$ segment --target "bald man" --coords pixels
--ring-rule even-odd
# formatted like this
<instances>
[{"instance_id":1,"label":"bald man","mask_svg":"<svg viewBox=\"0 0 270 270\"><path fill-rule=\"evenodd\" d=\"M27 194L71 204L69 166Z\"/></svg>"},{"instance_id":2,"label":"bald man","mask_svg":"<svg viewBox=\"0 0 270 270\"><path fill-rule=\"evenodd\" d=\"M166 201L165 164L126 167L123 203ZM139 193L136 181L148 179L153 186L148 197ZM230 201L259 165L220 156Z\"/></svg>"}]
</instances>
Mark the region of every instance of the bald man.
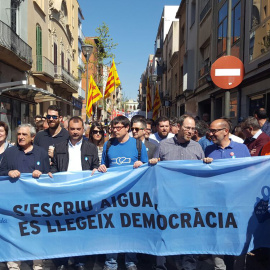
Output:
<instances>
[{"instance_id":1,"label":"bald man","mask_svg":"<svg viewBox=\"0 0 270 270\"><path fill-rule=\"evenodd\" d=\"M234 141L229 138L230 129L230 125L226 120L222 119L217 119L211 123L209 130L210 131L209 135L214 144L206 147L205 151L205 155L204 162L207 163L211 163L215 159L237 158L250 157L249 151L246 145ZM213 255L214 269L226 270L226 266L224 260L224 255ZM235 258L235 265L242 265L244 262L244 256L240 256Z\"/></svg>"}]
</instances>

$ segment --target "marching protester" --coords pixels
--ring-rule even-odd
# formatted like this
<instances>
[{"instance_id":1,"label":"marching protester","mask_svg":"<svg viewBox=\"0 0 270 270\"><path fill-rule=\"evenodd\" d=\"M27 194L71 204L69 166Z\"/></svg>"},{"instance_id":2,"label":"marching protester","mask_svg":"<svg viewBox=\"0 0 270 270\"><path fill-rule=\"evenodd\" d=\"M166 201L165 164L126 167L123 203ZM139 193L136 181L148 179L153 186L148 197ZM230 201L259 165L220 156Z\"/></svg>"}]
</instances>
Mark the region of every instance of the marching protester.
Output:
<instances>
[{"instance_id":1,"label":"marching protester","mask_svg":"<svg viewBox=\"0 0 270 270\"><path fill-rule=\"evenodd\" d=\"M161 115L156 121L156 126L157 132L153 134L151 134L149 138L150 138L158 142L159 143L160 141L174 137L174 134L170 133L170 123L168 118L166 117L162 117Z\"/></svg>"},{"instance_id":2,"label":"marching protester","mask_svg":"<svg viewBox=\"0 0 270 270\"><path fill-rule=\"evenodd\" d=\"M199 143L192 140L195 130L195 122L194 118L188 115L182 115L178 121L178 133L172 138L167 139L160 142L159 153L159 157L160 161L171 160L200 160L204 158L204 153ZM174 268L172 269L185 269L196 270L197 264L197 257L190 254L191 255L173 256L169 256L168 259L173 260ZM159 270L163 270L170 269L166 264L166 257L162 256L158 256L155 269ZM153 165L158 162L158 158L154 158L148 161Z\"/></svg>"},{"instance_id":3,"label":"marching protester","mask_svg":"<svg viewBox=\"0 0 270 270\"><path fill-rule=\"evenodd\" d=\"M99 166L101 163L102 155L104 143L109 139L104 137L106 136L105 135L103 126L98 122L93 122L89 133L89 141L95 145L97 146L98 152L99 162Z\"/></svg>"},{"instance_id":4,"label":"marching protester","mask_svg":"<svg viewBox=\"0 0 270 270\"><path fill-rule=\"evenodd\" d=\"M214 144L206 147L205 151L205 155L204 162L206 163L210 163L215 159L236 158L250 157L250 154L247 148L244 144L236 142L229 138L230 130L230 125L226 119L217 119L211 123L209 130L210 137ZM226 266L224 260L224 255L213 255L213 262L214 260L215 269L226 270ZM243 261L242 257L235 260L238 265L239 261ZM234 269L237 270L237 268Z\"/></svg>"},{"instance_id":5,"label":"marching protester","mask_svg":"<svg viewBox=\"0 0 270 270\"><path fill-rule=\"evenodd\" d=\"M178 134L178 125L177 121L178 123L178 119L179 118L175 117L171 119L170 120L170 132L173 134Z\"/></svg>"},{"instance_id":6,"label":"marching protester","mask_svg":"<svg viewBox=\"0 0 270 270\"><path fill-rule=\"evenodd\" d=\"M68 139L69 135L66 129L62 128L60 124L62 120L61 109L55 105L50 105L48 108L46 117L49 128L37 133L36 138L35 136L34 144L41 147L47 151L50 158L53 158L53 154L55 145L59 143Z\"/></svg>"},{"instance_id":7,"label":"marching protester","mask_svg":"<svg viewBox=\"0 0 270 270\"><path fill-rule=\"evenodd\" d=\"M116 167L120 168L125 165L133 165L133 168L138 168L144 163L148 163L148 158L146 149L145 145L141 142L129 136L130 122L126 117L122 116L118 116L112 120L111 125L112 130L113 138L106 142L104 145L101 164L97 170L104 173L107 172L107 168ZM118 268L117 258L118 254L115 253L111 254L107 254L105 263L104 270L114 270ZM136 270L137 258L136 254L132 253L125 253L125 263L127 270ZM136 146L140 145L139 150Z\"/></svg>"},{"instance_id":8,"label":"marching protester","mask_svg":"<svg viewBox=\"0 0 270 270\"><path fill-rule=\"evenodd\" d=\"M99 163L98 158L97 147L93 144L88 141L83 139L84 128L83 121L80 117L74 116L68 120L68 127L69 139L60 143L55 145L54 155L51 170L52 173L58 172L69 171L78 171L93 170L93 173L98 167ZM67 270L68 266L68 257L66 258L58 258L53 260L58 270ZM87 257L83 256L79 256L74 258L76 266L78 270L84 270Z\"/></svg>"},{"instance_id":9,"label":"marching protester","mask_svg":"<svg viewBox=\"0 0 270 270\"><path fill-rule=\"evenodd\" d=\"M32 178L38 178L44 173L49 173L50 169L49 162L49 158L47 152L39 146L33 145L33 141L36 134L35 128L30 124L21 124L17 129L17 146L11 147L4 152L0 168L0 176L8 176L14 179L18 179L22 173L32 173ZM33 270L43 270L43 260L33 260ZM20 260L15 262L8 262L7 265L9 269L14 269L19 270L21 265Z\"/></svg>"},{"instance_id":10,"label":"marching protester","mask_svg":"<svg viewBox=\"0 0 270 270\"><path fill-rule=\"evenodd\" d=\"M204 151L207 146L213 144L213 142L209 139L208 130L209 132L209 127L207 123L205 121L201 120L196 120L195 123L195 129L194 134L192 138L192 139L200 144L203 150Z\"/></svg>"},{"instance_id":11,"label":"marching protester","mask_svg":"<svg viewBox=\"0 0 270 270\"><path fill-rule=\"evenodd\" d=\"M12 147L13 145L9 143L8 143L7 139L8 133L8 126L5 122L1 121L0 122L0 165L1 163L1 159L2 161L3 154L7 148Z\"/></svg>"},{"instance_id":12,"label":"marching protester","mask_svg":"<svg viewBox=\"0 0 270 270\"><path fill-rule=\"evenodd\" d=\"M132 124L131 131L134 139L139 139L145 144L148 156L148 159L150 159L158 156L158 149L159 149L158 145L155 144L146 139L145 137L147 125L146 120L143 118L136 118L138 119L134 119Z\"/></svg>"},{"instance_id":13,"label":"marching protester","mask_svg":"<svg viewBox=\"0 0 270 270\"><path fill-rule=\"evenodd\" d=\"M267 113L265 109L263 108L259 108L254 111L254 116L257 120L261 128L261 130L269 136L270 136L270 123L267 119Z\"/></svg>"},{"instance_id":14,"label":"marching protester","mask_svg":"<svg viewBox=\"0 0 270 270\"><path fill-rule=\"evenodd\" d=\"M244 134L246 138L244 142L244 143L248 148L250 152L251 156L259 156L260 152L264 145L268 143L270 141L270 137L265 133L261 130L259 123L255 117L248 117L241 123L241 127Z\"/></svg>"}]
</instances>

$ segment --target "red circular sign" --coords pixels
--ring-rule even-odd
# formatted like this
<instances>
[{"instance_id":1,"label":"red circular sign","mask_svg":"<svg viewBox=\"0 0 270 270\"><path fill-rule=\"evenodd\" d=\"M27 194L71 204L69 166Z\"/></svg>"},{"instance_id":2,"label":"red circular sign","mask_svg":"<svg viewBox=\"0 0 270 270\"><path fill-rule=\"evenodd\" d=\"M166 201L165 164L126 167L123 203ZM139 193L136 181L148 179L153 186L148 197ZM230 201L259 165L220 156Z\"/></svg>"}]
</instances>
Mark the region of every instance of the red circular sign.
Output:
<instances>
[{"instance_id":1,"label":"red circular sign","mask_svg":"<svg viewBox=\"0 0 270 270\"><path fill-rule=\"evenodd\" d=\"M221 57L215 61L211 68L211 78L215 85L223 89L231 89L236 87L243 81L244 75L244 66L242 62L239 58L232 56L224 56L222 57Z\"/></svg>"}]
</instances>

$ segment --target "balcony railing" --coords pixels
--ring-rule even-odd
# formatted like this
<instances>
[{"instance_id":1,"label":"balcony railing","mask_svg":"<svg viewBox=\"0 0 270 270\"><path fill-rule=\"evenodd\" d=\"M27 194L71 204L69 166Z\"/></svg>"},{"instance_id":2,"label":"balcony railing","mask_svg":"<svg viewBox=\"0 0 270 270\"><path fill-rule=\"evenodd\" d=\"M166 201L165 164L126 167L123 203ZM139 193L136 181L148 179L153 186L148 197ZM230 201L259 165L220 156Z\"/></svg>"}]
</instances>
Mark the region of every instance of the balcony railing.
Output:
<instances>
[{"instance_id":1,"label":"balcony railing","mask_svg":"<svg viewBox=\"0 0 270 270\"><path fill-rule=\"evenodd\" d=\"M77 79L73 76L61 66L54 66L55 75L53 76L57 79L63 80L65 83L69 84L72 88L77 90L79 87L79 85Z\"/></svg>"},{"instance_id":2,"label":"balcony railing","mask_svg":"<svg viewBox=\"0 0 270 270\"><path fill-rule=\"evenodd\" d=\"M50 60L43 56L39 56L33 55L33 59L32 70L34 72L41 72L46 73L52 77L54 77L54 66L52 62Z\"/></svg>"},{"instance_id":3,"label":"balcony railing","mask_svg":"<svg viewBox=\"0 0 270 270\"><path fill-rule=\"evenodd\" d=\"M82 57L78 57L78 63L81 69L84 69L85 67L85 65L82 59L80 58Z\"/></svg>"},{"instance_id":4,"label":"balcony railing","mask_svg":"<svg viewBox=\"0 0 270 270\"><path fill-rule=\"evenodd\" d=\"M81 28L79 28L78 31L78 36L81 42L84 42L85 38L85 37L83 33Z\"/></svg>"},{"instance_id":5,"label":"balcony railing","mask_svg":"<svg viewBox=\"0 0 270 270\"><path fill-rule=\"evenodd\" d=\"M199 71L199 78L203 77L204 76L210 72L210 68L208 63L207 63L202 67L201 68Z\"/></svg>"},{"instance_id":6,"label":"balcony railing","mask_svg":"<svg viewBox=\"0 0 270 270\"><path fill-rule=\"evenodd\" d=\"M211 8L212 4L212 0L209 0L203 9L200 14L200 23L202 20L206 15Z\"/></svg>"},{"instance_id":7,"label":"balcony railing","mask_svg":"<svg viewBox=\"0 0 270 270\"><path fill-rule=\"evenodd\" d=\"M14 52L17 56L30 65L32 64L32 48L19 37L9 26L4 23L5 22L0 21L0 45L5 47L10 50Z\"/></svg>"}]
</instances>

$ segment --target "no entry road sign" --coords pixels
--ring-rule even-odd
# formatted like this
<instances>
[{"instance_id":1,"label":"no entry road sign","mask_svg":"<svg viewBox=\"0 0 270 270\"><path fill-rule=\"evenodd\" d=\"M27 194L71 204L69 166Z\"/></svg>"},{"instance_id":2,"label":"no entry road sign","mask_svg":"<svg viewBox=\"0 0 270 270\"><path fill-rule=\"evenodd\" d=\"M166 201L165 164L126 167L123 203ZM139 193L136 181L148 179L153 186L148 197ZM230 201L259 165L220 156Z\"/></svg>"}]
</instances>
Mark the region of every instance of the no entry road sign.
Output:
<instances>
[{"instance_id":1,"label":"no entry road sign","mask_svg":"<svg viewBox=\"0 0 270 270\"><path fill-rule=\"evenodd\" d=\"M239 85L242 81L244 77L244 66L242 62L239 58L232 56L225 56L221 57L215 61L211 68L211 78L215 85L223 89L230 89L234 88Z\"/></svg>"}]
</instances>

